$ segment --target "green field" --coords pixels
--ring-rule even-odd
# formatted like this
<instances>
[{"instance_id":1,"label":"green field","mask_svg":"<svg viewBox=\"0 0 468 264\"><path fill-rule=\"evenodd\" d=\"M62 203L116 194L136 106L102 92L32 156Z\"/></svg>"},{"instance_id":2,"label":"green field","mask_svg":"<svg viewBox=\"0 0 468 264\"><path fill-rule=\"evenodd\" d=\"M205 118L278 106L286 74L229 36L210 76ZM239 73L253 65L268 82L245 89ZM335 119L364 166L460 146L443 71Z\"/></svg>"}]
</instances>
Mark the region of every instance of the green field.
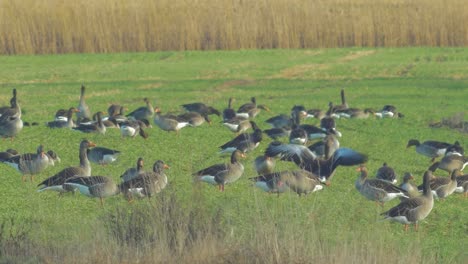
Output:
<instances>
[{"instance_id":1,"label":"green field","mask_svg":"<svg viewBox=\"0 0 468 264\"><path fill-rule=\"evenodd\" d=\"M191 172L227 159L218 155L218 147L232 138L233 134L221 125L219 117L213 116L213 125L182 129L180 135L164 132L155 126L148 130L149 138L121 139L118 130L109 129L106 135L84 134L75 131L47 129L43 123L53 120L56 109L78 106L80 84L87 86L86 100L92 111L105 111L110 103L119 103L131 110L143 105L143 98L147 97L164 112L181 112L180 104L200 101L223 111L230 96L235 98L234 109L256 96L258 103L267 105L272 112L262 112L255 120L262 129L270 128L263 120L280 113L288 113L295 103L308 107L326 109L329 101L339 103L339 91L344 87L350 107L379 109L386 104L393 104L406 116L401 119L337 120L337 127L343 134L340 144L369 155L367 166L372 176L384 161L394 168L401 177L405 171L413 173L418 184L422 182L422 174L430 164L430 160L405 147L408 139L458 141L466 148L468 144L468 134L447 127L431 128L429 124L453 116L467 113L468 85L468 50L463 48L436 48L358 49L341 49L181 52L58 55L50 56L0 56L0 105L8 105L12 88L17 88L24 121L39 122L41 126L27 127L13 140L1 140L1 151L13 147L21 152L34 152L39 144L56 151L62 159L61 163L36 176L35 183L21 182L21 175L9 166L0 164L1 191L0 219L4 225L0 230L0 263L23 262L114 263L118 262L273 263L466 263L468 242L467 200L457 193L442 201L436 201L433 211L420 225L419 231L405 233L401 224L379 221L379 214L397 203L393 201L380 208L355 191L354 182L358 176L355 167L338 167L331 186L302 198L291 192L279 196L267 194L253 187L248 178L254 176L253 159L262 153L271 140L265 136L260 146L243 161L246 169L243 177L222 192L211 186L192 183ZM93 175L111 176L115 180L140 157L145 158L145 168L149 169L155 160L162 159L172 167L168 170L169 186L149 203L146 199L129 203L121 196L107 198L103 209L97 201L78 194L58 197L56 193L36 193L37 183L68 166L78 164L78 144L85 137L102 146L118 149L123 152L116 163L106 166L93 165ZM293 164L278 161L277 169L294 168ZM316 124L318 120L307 120L306 123ZM437 175L447 175L442 170Z\"/></svg>"}]
</instances>

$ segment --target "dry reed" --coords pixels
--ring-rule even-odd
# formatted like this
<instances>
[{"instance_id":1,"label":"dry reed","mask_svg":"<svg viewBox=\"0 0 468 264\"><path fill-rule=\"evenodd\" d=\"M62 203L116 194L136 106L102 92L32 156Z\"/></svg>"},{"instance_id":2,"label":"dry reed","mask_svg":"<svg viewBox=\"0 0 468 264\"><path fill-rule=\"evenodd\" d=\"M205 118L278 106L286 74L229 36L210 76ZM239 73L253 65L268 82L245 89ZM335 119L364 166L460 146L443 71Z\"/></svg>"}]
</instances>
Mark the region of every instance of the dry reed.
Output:
<instances>
[{"instance_id":1,"label":"dry reed","mask_svg":"<svg viewBox=\"0 0 468 264\"><path fill-rule=\"evenodd\" d=\"M0 5L0 54L96 53L171 50L253 49L350 47L451 46L466 46L468 42L468 10L464 0L319 0L260 0L256 1L234 0L138 0L134 1L120 0L79 0L75 1L53 0L1 0Z\"/></svg>"}]
</instances>

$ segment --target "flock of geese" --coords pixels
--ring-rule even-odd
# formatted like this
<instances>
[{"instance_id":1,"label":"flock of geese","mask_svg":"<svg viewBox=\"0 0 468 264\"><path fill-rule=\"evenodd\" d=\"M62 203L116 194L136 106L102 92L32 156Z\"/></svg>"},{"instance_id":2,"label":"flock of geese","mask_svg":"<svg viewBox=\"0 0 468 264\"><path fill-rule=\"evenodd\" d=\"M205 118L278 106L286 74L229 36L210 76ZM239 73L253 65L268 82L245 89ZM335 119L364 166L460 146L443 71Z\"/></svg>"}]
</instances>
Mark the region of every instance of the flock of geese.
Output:
<instances>
[{"instance_id":1,"label":"flock of geese","mask_svg":"<svg viewBox=\"0 0 468 264\"><path fill-rule=\"evenodd\" d=\"M394 105L386 105L379 111L349 107L346 101L344 90L341 90L341 104L329 103L329 110L307 109L303 106L294 105L290 113L277 115L265 120L273 128L261 130L253 120L262 110L270 112L268 106L257 104L255 96L249 102L239 107L237 111L232 107L233 98L229 98L227 107L223 112L199 102L181 105L187 112L180 114L162 114L158 107L154 108L148 98L144 99L145 105L127 114L123 106L113 104L107 110L108 117L101 111L93 115L85 101L85 87L82 85L79 106L58 110L53 120L45 124L52 129L71 129L87 133L105 133L108 128L118 128L122 137L148 137L146 131L153 123L164 131L172 131L178 134L183 127L197 126L211 122L210 115L221 116L223 125L235 134L234 138L221 146L219 153L230 155L230 162L211 165L192 174L196 182L204 182L218 187L223 192L226 185L236 182L245 173L241 159L258 147L265 135L273 140L262 154L253 162L259 176L250 178L255 186L266 192L279 194L290 191L303 195L318 191L331 184L332 177L339 166L358 166L359 176L354 185L364 197L381 205L395 198L400 198L400 204L381 214L387 219L402 223L407 231L409 224L417 224L431 212L435 198L445 198L455 192L461 192L468 197L468 176L461 173L468 163L468 158L464 156L464 150L458 141L454 143L431 141L420 142L414 139L408 141L407 148L415 146L416 152L431 158L432 166L424 173L422 186L415 186L411 181L414 177L409 173L405 173L402 184L396 186L396 172L386 163L377 171L375 178L369 178L366 166L367 156L355 150L340 146L339 138L343 135L337 129L335 120L341 118L367 118L373 116L381 118L404 118ZM85 138L79 145L79 165L65 168L38 184L38 191L79 192L90 197L98 197L103 205L103 198L122 193L129 202L135 198L151 197L167 187L168 179L164 171L170 167L161 159L155 162L151 171L143 170L143 158L138 158L135 167L127 169L121 176L121 183L117 184L109 177L92 175L90 163L109 164L118 159L119 151L98 146ZM17 169L23 176L23 182L29 174L31 178L61 159L53 150L46 151L41 144L35 153L19 153L12 148L0 153L0 161ZM21 108L17 99L17 92L15 88L9 106L0 107L0 137L13 139L27 123L21 120ZM277 160L292 162L298 166L296 170L276 171L275 166ZM300 123L306 118L316 118L320 120L320 126ZM433 174L438 169L448 171L451 177L438 177ZM312 140L316 143L308 145Z\"/></svg>"}]
</instances>

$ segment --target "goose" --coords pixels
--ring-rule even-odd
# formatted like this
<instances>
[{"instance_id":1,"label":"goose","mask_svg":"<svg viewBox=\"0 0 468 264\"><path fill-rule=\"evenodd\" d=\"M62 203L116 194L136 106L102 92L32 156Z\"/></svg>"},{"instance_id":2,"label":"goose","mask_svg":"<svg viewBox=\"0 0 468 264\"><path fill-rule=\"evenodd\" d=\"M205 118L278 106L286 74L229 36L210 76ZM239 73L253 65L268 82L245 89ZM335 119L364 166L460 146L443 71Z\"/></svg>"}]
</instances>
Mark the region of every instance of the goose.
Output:
<instances>
[{"instance_id":1,"label":"goose","mask_svg":"<svg viewBox=\"0 0 468 264\"><path fill-rule=\"evenodd\" d=\"M85 100L85 86L83 85L81 85L81 89L80 98L79 104L77 108L79 111L76 113L77 117L77 122L79 123L84 120L90 120L91 118L91 113L89 107L86 103Z\"/></svg>"},{"instance_id":2,"label":"goose","mask_svg":"<svg viewBox=\"0 0 468 264\"><path fill-rule=\"evenodd\" d=\"M407 144L406 148L408 148L412 146L415 146L416 150L416 152L422 155L432 158L432 162L436 158L441 156L445 154L447 148L451 146L451 144L444 142L429 140L422 143L419 141L415 139L410 139Z\"/></svg>"},{"instance_id":3,"label":"goose","mask_svg":"<svg viewBox=\"0 0 468 264\"><path fill-rule=\"evenodd\" d=\"M393 168L388 166L386 162L384 162L382 166L382 167L379 168L376 173L376 178L379 179L387 181L393 184L396 184L397 182L397 177L395 172Z\"/></svg>"},{"instance_id":4,"label":"goose","mask_svg":"<svg viewBox=\"0 0 468 264\"><path fill-rule=\"evenodd\" d=\"M76 113L80 110L76 109L78 108L72 107L70 108L69 108L66 114L66 117L61 119L56 117L54 121L47 122L46 125L47 127L52 128L71 128L69 129L76 127L76 126L72 118L73 113Z\"/></svg>"},{"instance_id":5,"label":"goose","mask_svg":"<svg viewBox=\"0 0 468 264\"><path fill-rule=\"evenodd\" d=\"M384 203L389 201L395 198L400 197L409 198L404 190L400 188L385 180L377 179L368 179L368 169L362 165L356 170L360 172L360 176L358 178L355 182L355 186L359 193L371 201L375 201L383 206Z\"/></svg>"},{"instance_id":6,"label":"goose","mask_svg":"<svg viewBox=\"0 0 468 264\"><path fill-rule=\"evenodd\" d=\"M403 118L404 116L405 115L399 112L398 112L396 107L392 105L385 105L381 110L375 113L375 116L381 118L394 118L398 117L399 118Z\"/></svg>"},{"instance_id":7,"label":"goose","mask_svg":"<svg viewBox=\"0 0 468 264\"><path fill-rule=\"evenodd\" d=\"M247 118L254 118L260 113L262 109L268 112L270 111L270 109L264 105L257 105L256 99L255 97L251 97L251 102L249 103L244 104L240 106L236 114L236 116L241 116Z\"/></svg>"},{"instance_id":8,"label":"goose","mask_svg":"<svg viewBox=\"0 0 468 264\"><path fill-rule=\"evenodd\" d=\"M204 103L196 102L197 103L192 103L180 105L187 111L190 112L197 112L203 115L210 115L214 114L218 116L222 115L221 114L218 110L210 106L205 105Z\"/></svg>"},{"instance_id":9,"label":"goose","mask_svg":"<svg viewBox=\"0 0 468 264\"><path fill-rule=\"evenodd\" d=\"M450 154L452 155L445 155L440 161L438 167L440 169L446 171L450 173L454 170L456 169L462 171L463 171L468 164L468 157L463 156L455 154Z\"/></svg>"},{"instance_id":10,"label":"goose","mask_svg":"<svg viewBox=\"0 0 468 264\"><path fill-rule=\"evenodd\" d=\"M166 116L162 115L160 109L156 108L155 112L154 123L161 129L165 131L175 131L177 135L178 133L179 135L179 130L187 126L191 126L189 122L185 121L181 121L177 120L177 118L173 116Z\"/></svg>"},{"instance_id":11,"label":"goose","mask_svg":"<svg viewBox=\"0 0 468 264\"><path fill-rule=\"evenodd\" d=\"M96 163L100 165L106 165L116 161L121 152L117 150L107 148L103 147L95 147L87 150L87 155L90 162Z\"/></svg>"},{"instance_id":12,"label":"goose","mask_svg":"<svg viewBox=\"0 0 468 264\"><path fill-rule=\"evenodd\" d=\"M177 116L177 120L181 122L188 122L190 126L196 127L201 125L206 122L205 121L209 124L211 124L211 120L208 116L207 114L201 114L197 112L185 112L187 113L180 114Z\"/></svg>"},{"instance_id":13,"label":"goose","mask_svg":"<svg viewBox=\"0 0 468 264\"><path fill-rule=\"evenodd\" d=\"M230 131L234 132L238 135L245 132L249 129L252 128L250 121L247 119L240 118L236 117L234 117L229 120L225 121L223 121L223 126L227 127Z\"/></svg>"},{"instance_id":14,"label":"goose","mask_svg":"<svg viewBox=\"0 0 468 264\"><path fill-rule=\"evenodd\" d=\"M459 173L456 178L457 184L457 188L456 186L455 192L464 194L464 197L468 197L468 174L462 175Z\"/></svg>"},{"instance_id":15,"label":"goose","mask_svg":"<svg viewBox=\"0 0 468 264\"><path fill-rule=\"evenodd\" d=\"M446 149L445 156L455 155L462 156L464 155L464 148L460 145L459 141L457 141L452 145L450 146Z\"/></svg>"},{"instance_id":16,"label":"goose","mask_svg":"<svg viewBox=\"0 0 468 264\"><path fill-rule=\"evenodd\" d=\"M125 109L126 108L121 105L116 104L112 104L108 107L107 112L107 113L109 117L113 117L121 115L124 115Z\"/></svg>"},{"instance_id":17,"label":"goose","mask_svg":"<svg viewBox=\"0 0 468 264\"><path fill-rule=\"evenodd\" d=\"M1 114L0 119L0 137L5 138L11 138L11 140L22 130L23 126L23 122L21 119L22 113L21 108L18 102L17 103L16 89L14 89L13 92L14 95L11 101L13 107L6 110Z\"/></svg>"},{"instance_id":18,"label":"goose","mask_svg":"<svg viewBox=\"0 0 468 264\"><path fill-rule=\"evenodd\" d=\"M340 144L336 136L332 134L329 134L322 140L315 143L309 146L308 145L308 149L314 153L317 157L320 157L324 159L329 159L335 152L340 146Z\"/></svg>"},{"instance_id":19,"label":"goose","mask_svg":"<svg viewBox=\"0 0 468 264\"><path fill-rule=\"evenodd\" d=\"M126 116L135 120L140 120L144 119L146 120L150 120L153 118L155 111L155 110L152 105L148 98L145 98L143 99L146 104L146 106L143 106L136 109L130 113L126 115Z\"/></svg>"},{"instance_id":20,"label":"goose","mask_svg":"<svg viewBox=\"0 0 468 264\"><path fill-rule=\"evenodd\" d=\"M293 122L291 116L289 116L285 114L282 114L275 116L264 121L274 128L276 128L291 127Z\"/></svg>"},{"instance_id":21,"label":"goose","mask_svg":"<svg viewBox=\"0 0 468 264\"><path fill-rule=\"evenodd\" d=\"M411 181L415 179L414 178L412 174L408 172L406 172L403 177L403 181L402 182L399 186L401 189L405 190L409 197L414 197L419 195L417 186Z\"/></svg>"},{"instance_id":22,"label":"goose","mask_svg":"<svg viewBox=\"0 0 468 264\"><path fill-rule=\"evenodd\" d=\"M249 180L253 181L255 186L266 192L271 193L277 193L278 195L285 192L289 190L289 188L282 179L282 176L286 174L291 172L287 171L283 171L281 172L274 172L267 174L262 174L258 176L249 178Z\"/></svg>"},{"instance_id":23,"label":"goose","mask_svg":"<svg viewBox=\"0 0 468 264\"><path fill-rule=\"evenodd\" d=\"M0 162L3 162L8 160L13 157L20 154L19 153L17 150L13 149L7 149L6 151L2 152L0 152Z\"/></svg>"},{"instance_id":24,"label":"goose","mask_svg":"<svg viewBox=\"0 0 468 264\"><path fill-rule=\"evenodd\" d=\"M76 189L82 194L94 198L100 198L101 207L104 207L103 198L116 195L120 193L120 191L118 187L113 181L110 177L102 176L77 176L69 179L64 182L62 187L64 190L71 189L71 190Z\"/></svg>"},{"instance_id":25,"label":"goose","mask_svg":"<svg viewBox=\"0 0 468 264\"><path fill-rule=\"evenodd\" d=\"M292 128L288 126L286 127L278 128L274 128L263 130L263 133L267 134L271 139L276 140L279 138L285 137L289 137L291 133L292 129Z\"/></svg>"},{"instance_id":26,"label":"goose","mask_svg":"<svg viewBox=\"0 0 468 264\"><path fill-rule=\"evenodd\" d=\"M431 173L428 171L426 171L423 177L423 195L402 200L398 205L385 212L380 215L384 215L384 220L389 220L397 222L404 224L404 230L408 231L409 224L415 224L414 230L418 230L418 222L426 218L432 210L434 203L430 185Z\"/></svg>"},{"instance_id":27,"label":"goose","mask_svg":"<svg viewBox=\"0 0 468 264\"><path fill-rule=\"evenodd\" d=\"M367 162L367 156L354 150L347 148L339 148L327 159L320 159L305 146L293 144L284 144L275 140L274 142L270 143L265 151L265 155L272 157L279 158L282 160L294 162L299 168L304 169L318 176L323 183L329 184L338 166L352 166L361 164Z\"/></svg>"},{"instance_id":28,"label":"goose","mask_svg":"<svg viewBox=\"0 0 468 264\"><path fill-rule=\"evenodd\" d=\"M157 160L153 166L153 170L149 172L144 172L140 173L135 177L131 179L120 184L119 188L126 198L130 201L132 200L134 196L141 198L147 197L149 199L155 194L160 192L167 186L168 180L164 170L170 168L165 162L161 160Z\"/></svg>"},{"instance_id":29,"label":"goose","mask_svg":"<svg viewBox=\"0 0 468 264\"><path fill-rule=\"evenodd\" d=\"M58 162L60 163L61 161L60 157L57 154L57 153L52 150L48 150L45 154L48 156L49 162L49 166L55 166L55 163Z\"/></svg>"},{"instance_id":30,"label":"goose","mask_svg":"<svg viewBox=\"0 0 468 264\"><path fill-rule=\"evenodd\" d=\"M341 89L340 93L341 99L341 104L339 105L334 105L332 109L331 113L335 113L337 111L342 110L350 108L349 107L348 103L346 101L344 89Z\"/></svg>"},{"instance_id":31,"label":"goose","mask_svg":"<svg viewBox=\"0 0 468 264\"><path fill-rule=\"evenodd\" d=\"M326 116L326 111L319 109L310 109L306 111L306 118L315 118L320 120Z\"/></svg>"},{"instance_id":32,"label":"goose","mask_svg":"<svg viewBox=\"0 0 468 264\"><path fill-rule=\"evenodd\" d=\"M38 185L38 192L49 190L61 192L67 192L63 188L63 184L69 179L76 176L87 176L91 175L91 168L90 163L87 156L87 149L91 148L96 146L96 144L84 138L80 143L79 152L79 156L80 162L79 166L68 167L62 170L56 174L46 179Z\"/></svg>"},{"instance_id":33,"label":"goose","mask_svg":"<svg viewBox=\"0 0 468 264\"><path fill-rule=\"evenodd\" d=\"M289 137L289 141L291 144L295 144L304 145L307 143L308 139L308 134L305 129L303 129L300 125L300 119L299 115L294 112L292 113L293 119L292 117L293 122L292 129L290 132Z\"/></svg>"},{"instance_id":34,"label":"goose","mask_svg":"<svg viewBox=\"0 0 468 264\"><path fill-rule=\"evenodd\" d=\"M430 182L430 186L433 194L435 198L439 198L443 199L447 197L453 193L457 187L457 182L456 178L459 173L459 170L453 170L451 174L450 178L446 177L438 177L433 175L434 168L432 167L437 166L437 162L427 170L431 177ZM424 185L419 185L417 190L421 191L424 189Z\"/></svg>"},{"instance_id":35,"label":"goose","mask_svg":"<svg viewBox=\"0 0 468 264\"><path fill-rule=\"evenodd\" d=\"M234 98L230 97L228 100L228 106L227 108L223 110L223 121L227 121L232 119L236 117L236 113L232 107L232 103L234 100ZM239 117L237 118L248 119L244 117L243 117Z\"/></svg>"},{"instance_id":36,"label":"goose","mask_svg":"<svg viewBox=\"0 0 468 264\"><path fill-rule=\"evenodd\" d=\"M105 134L107 129L102 120L102 112L97 112L96 116L97 118L97 122L95 123L82 123L77 126L72 128L73 130L80 131L86 133L94 133Z\"/></svg>"},{"instance_id":37,"label":"goose","mask_svg":"<svg viewBox=\"0 0 468 264\"><path fill-rule=\"evenodd\" d=\"M261 189L266 192L279 194L291 190L295 192L300 196L303 194L307 195L308 194L323 189L323 187L320 183L318 177L310 172L303 170L297 170L293 171L286 171L276 172L251 178L249 179L255 182L255 186Z\"/></svg>"},{"instance_id":38,"label":"goose","mask_svg":"<svg viewBox=\"0 0 468 264\"><path fill-rule=\"evenodd\" d=\"M143 158L139 157L137 161L136 167L127 169L120 177L122 180L122 182L125 182L137 177L139 174L143 172L144 161Z\"/></svg>"},{"instance_id":39,"label":"goose","mask_svg":"<svg viewBox=\"0 0 468 264\"><path fill-rule=\"evenodd\" d=\"M145 139L148 138L148 134L144 131L143 127L147 127L143 121L139 120L128 120L120 124L120 131L121 137L130 137L134 138L138 135L139 135Z\"/></svg>"},{"instance_id":40,"label":"goose","mask_svg":"<svg viewBox=\"0 0 468 264\"><path fill-rule=\"evenodd\" d=\"M344 109L335 111L335 114L339 116L341 118L346 118L363 119L368 118L374 115L375 111L373 109L369 108L362 109L356 108L347 108L349 109Z\"/></svg>"},{"instance_id":41,"label":"goose","mask_svg":"<svg viewBox=\"0 0 468 264\"><path fill-rule=\"evenodd\" d=\"M213 185L217 185L220 191L224 191L225 185L232 183L236 181L243 175L244 171L244 166L240 162L240 158L244 158L246 155L239 150L235 150L231 155L230 163L215 164L206 168L193 173L193 177L194 175L198 181L209 183Z\"/></svg>"},{"instance_id":42,"label":"goose","mask_svg":"<svg viewBox=\"0 0 468 264\"><path fill-rule=\"evenodd\" d=\"M3 162L9 165L21 172L22 176L22 182L26 181L26 175L31 175L30 180L32 183L34 175L35 175L40 173L48 167L50 163L49 161L49 157L44 151L43 145L39 145L36 153L27 153L19 155L14 156Z\"/></svg>"},{"instance_id":43,"label":"goose","mask_svg":"<svg viewBox=\"0 0 468 264\"><path fill-rule=\"evenodd\" d=\"M17 93L16 89L12 89L12 93L13 93L12 97L10 100L10 106L6 106L0 107L0 116L1 116L6 113L9 115L15 114L14 113L17 103Z\"/></svg>"},{"instance_id":44,"label":"goose","mask_svg":"<svg viewBox=\"0 0 468 264\"><path fill-rule=\"evenodd\" d=\"M256 157L254 161L254 167L257 172L258 175L270 174L273 173L275 165L276 162L275 162L274 158L270 157L266 155L263 155Z\"/></svg>"},{"instance_id":45,"label":"goose","mask_svg":"<svg viewBox=\"0 0 468 264\"><path fill-rule=\"evenodd\" d=\"M251 151L256 148L257 148L259 144L262 140L262 131L258 127L254 121L250 121L252 126L254 129L254 133L243 133L239 135L235 138L220 146L221 151L218 153L222 154L227 153L231 153L236 150L240 150L244 153Z\"/></svg>"}]
</instances>

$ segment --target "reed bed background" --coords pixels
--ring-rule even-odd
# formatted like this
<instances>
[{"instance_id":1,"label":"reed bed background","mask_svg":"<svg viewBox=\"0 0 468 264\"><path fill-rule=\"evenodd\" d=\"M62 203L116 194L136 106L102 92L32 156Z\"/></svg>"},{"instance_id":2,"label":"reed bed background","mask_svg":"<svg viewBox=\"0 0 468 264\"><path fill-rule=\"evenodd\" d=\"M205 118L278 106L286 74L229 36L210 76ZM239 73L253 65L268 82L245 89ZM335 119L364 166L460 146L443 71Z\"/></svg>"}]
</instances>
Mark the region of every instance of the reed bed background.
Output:
<instances>
[{"instance_id":1,"label":"reed bed background","mask_svg":"<svg viewBox=\"0 0 468 264\"><path fill-rule=\"evenodd\" d=\"M351 47L452 46L466 46L468 42L468 10L465 0L264 0L253 1L239 0L131 0L78 0L74 1L54 0L1 0L0 5L0 54L106 53L115 52L175 50L207 50L220 49L224 50L243 49Z\"/></svg>"}]
</instances>

